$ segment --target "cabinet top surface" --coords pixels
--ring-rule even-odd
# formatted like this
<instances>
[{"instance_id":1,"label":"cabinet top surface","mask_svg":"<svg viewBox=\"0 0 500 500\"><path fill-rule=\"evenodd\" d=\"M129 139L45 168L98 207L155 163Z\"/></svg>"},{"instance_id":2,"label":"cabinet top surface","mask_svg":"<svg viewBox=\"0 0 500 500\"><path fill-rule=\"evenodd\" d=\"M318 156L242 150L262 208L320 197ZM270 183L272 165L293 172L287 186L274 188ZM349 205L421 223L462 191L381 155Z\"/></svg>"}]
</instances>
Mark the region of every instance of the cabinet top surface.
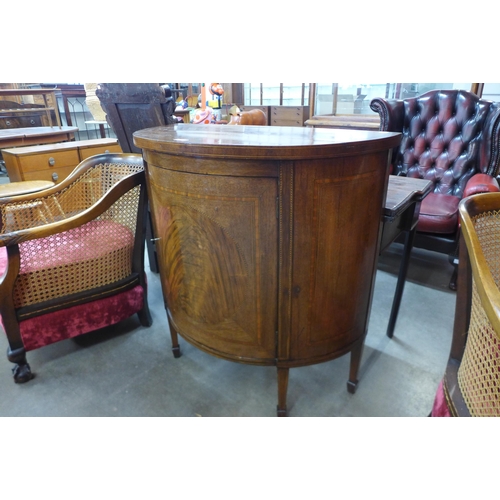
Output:
<instances>
[{"instance_id":1,"label":"cabinet top surface","mask_svg":"<svg viewBox=\"0 0 500 500\"><path fill-rule=\"evenodd\" d=\"M302 127L208 125L181 124L140 130L134 133L134 144L143 149L185 155L216 155L240 157L245 156L287 159L327 156L335 156L342 154L364 153L387 150L398 145L400 140L400 133L359 130L321 129Z\"/></svg>"},{"instance_id":2,"label":"cabinet top surface","mask_svg":"<svg viewBox=\"0 0 500 500\"><path fill-rule=\"evenodd\" d=\"M62 126L54 126L52 127L47 126L43 127L30 127L22 128L4 129L0 130L0 139L6 139L28 137L49 135L60 134L72 133L78 131L78 127Z\"/></svg>"},{"instance_id":3,"label":"cabinet top surface","mask_svg":"<svg viewBox=\"0 0 500 500\"><path fill-rule=\"evenodd\" d=\"M69 149L104 147L118 144L118 140L113 138L106 138L104 139L95 139L57 143L10 148L2 149L2 153L18 156L30 155L40 153L48 153L56 151L71 150Z\"/></svg>"}]
</instances>

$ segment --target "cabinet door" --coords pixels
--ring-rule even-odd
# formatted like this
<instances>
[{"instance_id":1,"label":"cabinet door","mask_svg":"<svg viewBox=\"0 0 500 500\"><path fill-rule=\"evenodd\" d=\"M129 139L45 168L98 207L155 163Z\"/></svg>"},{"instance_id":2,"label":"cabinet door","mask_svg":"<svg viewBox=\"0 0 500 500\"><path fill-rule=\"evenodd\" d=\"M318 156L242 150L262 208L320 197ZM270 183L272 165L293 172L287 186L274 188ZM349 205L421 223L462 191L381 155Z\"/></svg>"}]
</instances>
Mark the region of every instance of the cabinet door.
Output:
<instances>
[{"instance_id":1,"label":"cabinet door","mask_svg":"<svg viewBox=\"0 0 500 500\"><path fill-rule=\"evenodd\" d=\"M388 173L388 152L382 152L342 157L332 160L319 160L313 164L309 162L297 166L294 187L293 293L291 358L295 360L306 359L325 359L346 351L365 335L372 295L378 251L378 241Z\"/></svg>"},{"instance_id":2,"label":"cabinet door","mask_svg":"<svg viewBox=\"0 0 500 500\"><path fill-rule=\"evenodd\" d=\"M163 291L171 317L179 333L193 344L206 351L225 358L260 364L273 364L275 357L275 337L277 317L277 225L276 209L277 179L194 174L168 170L149 165L150 201L157 241Z\"/></svg>"}]
</instances>

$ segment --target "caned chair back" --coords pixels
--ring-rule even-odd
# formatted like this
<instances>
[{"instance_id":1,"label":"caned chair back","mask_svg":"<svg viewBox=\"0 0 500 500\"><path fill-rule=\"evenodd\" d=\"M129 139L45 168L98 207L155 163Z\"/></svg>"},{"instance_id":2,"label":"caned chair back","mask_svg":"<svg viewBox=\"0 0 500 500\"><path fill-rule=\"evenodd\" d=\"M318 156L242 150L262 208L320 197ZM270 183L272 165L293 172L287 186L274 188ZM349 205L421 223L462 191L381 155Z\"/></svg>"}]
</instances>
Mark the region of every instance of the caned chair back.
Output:
<instances>
[{"instance_id":1,"label":"caned chair back","mask_svg":"<svg viewBox=\"0 0 500 500\"><path fill-rule=\"evenodd\" d=\"M472 275L472 300L469 325L465 347L457 375L460 391L471 416L500 416L500 244L500 193L489 193L468 197L460 203L460 213L462 229L470 260Z\"/></svg>"}]
</instances>

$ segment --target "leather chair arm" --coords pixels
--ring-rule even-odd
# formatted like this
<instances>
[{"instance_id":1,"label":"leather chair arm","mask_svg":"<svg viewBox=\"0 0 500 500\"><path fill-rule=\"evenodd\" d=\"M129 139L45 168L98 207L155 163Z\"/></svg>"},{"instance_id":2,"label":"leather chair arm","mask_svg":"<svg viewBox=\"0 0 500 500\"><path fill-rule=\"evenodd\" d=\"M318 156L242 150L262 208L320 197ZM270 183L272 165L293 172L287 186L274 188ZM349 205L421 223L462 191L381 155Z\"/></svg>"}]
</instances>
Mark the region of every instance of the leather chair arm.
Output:
<instances>
[{"instance_id":1,"label":"leather chair arm","mask_svg":"<svg viewBox=\"0 0 500 500\"><path fill-rule=\"evenodd\" d=\"M492 176L496 176L499 174L500 162L500 104L496 102L491 105L491 107L485 125L483 135L485 139L481 141L479 159L481 166L485 166L487 168L481 168L481 171Z\"/></svg>"},{"instance_id":2,"label":"leather chair arm","mask_svg":"<svg viewBox=\"0 0 500 500\"><path fill-rule=\"evenodd\" d=\"M464 197L466 197L475 194L489 192L500 192L500 187L497 180L493 177L489 175L481 173L478 173L471 177L467 183L464 190Z\"/></svg>"},{"instance_id":3,"label":"leather chair arm","mask_svg":"<svg viewBox=\"0 0 500 500\"><path fill-rule=\"evenodd\" d=\"M375 98L370 102L370 107L373 111L378 113L380 117L380 131L402 132L404 123L405 112L404 103L402 100L389 100L381 98Z\"/></svg>"}]
</instances>

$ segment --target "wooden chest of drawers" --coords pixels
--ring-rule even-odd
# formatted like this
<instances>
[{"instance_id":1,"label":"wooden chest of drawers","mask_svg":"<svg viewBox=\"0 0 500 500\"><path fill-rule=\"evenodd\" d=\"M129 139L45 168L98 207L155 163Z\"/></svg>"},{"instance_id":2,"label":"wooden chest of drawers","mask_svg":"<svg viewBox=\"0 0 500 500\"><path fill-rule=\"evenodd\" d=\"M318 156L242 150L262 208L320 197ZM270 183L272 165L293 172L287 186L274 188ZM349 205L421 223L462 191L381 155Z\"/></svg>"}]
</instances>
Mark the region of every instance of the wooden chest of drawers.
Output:
<instances>
[{"instance_id":1,"label":"wooden chest of drawers","mask_svg":"<svg viewBox=\"0 0 500 500\"><path fill-rule=\"evenodd\" d=\"M293 126L300 127L304 126L304 122L309 118L309 106L270 106L270 125L287 126Z\"/></svg>"},{"instance_id":2,"label":"wooden chest of drawers","mask_svg":"<svg viewBox=\"0 0 500 500\"><path fill-rule=\"evenodd\" d=\"M122 152L117 139L97 139L93 140L73 141L63 143L5 149L1 150L10 181L13 182L31 180L48 180L58 183L68 176L81 161L90 156L107 152Z\"/></svg>"}]
</instances>

